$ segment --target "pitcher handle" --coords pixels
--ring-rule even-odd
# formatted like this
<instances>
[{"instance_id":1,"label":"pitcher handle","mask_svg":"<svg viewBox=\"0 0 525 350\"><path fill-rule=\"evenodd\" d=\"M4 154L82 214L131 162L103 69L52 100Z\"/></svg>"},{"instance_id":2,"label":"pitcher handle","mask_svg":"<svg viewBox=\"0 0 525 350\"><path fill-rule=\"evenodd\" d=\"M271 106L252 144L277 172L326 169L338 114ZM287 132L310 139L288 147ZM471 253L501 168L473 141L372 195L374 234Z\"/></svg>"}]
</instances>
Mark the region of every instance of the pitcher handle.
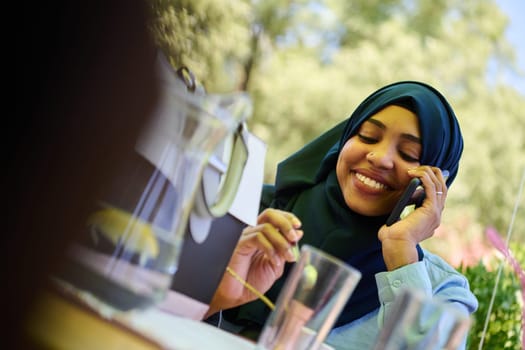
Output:
<instances>
[{"instance_id":1,"label":"pitcher handle","mask_svg":"<svg viewBox=\"0 0 525 350\"><path fill-rule=\"evenodd\" d=\"M209 204L209 201L204 194L204 202L202 205L198 205L196 200L194 208L196 214L202 217L222 217L228 212L236 196L245 166L248 158L248 148L246 143L246 139L244 135L245 129L245 124L241 123L238 129L234 134L234 140L230 160L226 172L223 176L225 177L223 184L215 197L215 202Z\"/></svg>"}]
</instances>

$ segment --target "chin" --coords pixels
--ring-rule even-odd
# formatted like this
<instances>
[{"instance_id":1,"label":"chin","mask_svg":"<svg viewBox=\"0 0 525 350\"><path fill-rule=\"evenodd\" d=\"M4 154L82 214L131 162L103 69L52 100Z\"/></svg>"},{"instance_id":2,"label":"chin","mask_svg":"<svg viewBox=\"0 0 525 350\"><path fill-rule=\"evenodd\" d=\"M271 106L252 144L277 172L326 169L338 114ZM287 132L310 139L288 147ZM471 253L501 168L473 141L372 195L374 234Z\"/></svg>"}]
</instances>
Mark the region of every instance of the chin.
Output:
<instances>
[{"instance_id":1,"label":"chin","mask_svg":"<svg viewBox=\"0 0 525 350\"><path fill-rule=\"evenodd\" d=\"M391 209L389 210L384 208L370 207L370 202L368 201L363 201L359 203L355 203L355 200L354 203L350 204L347 202L348 207L353 211L361 215L366 216L381 216L386 215L390 213Z\"/></svg>"}]
</instances>

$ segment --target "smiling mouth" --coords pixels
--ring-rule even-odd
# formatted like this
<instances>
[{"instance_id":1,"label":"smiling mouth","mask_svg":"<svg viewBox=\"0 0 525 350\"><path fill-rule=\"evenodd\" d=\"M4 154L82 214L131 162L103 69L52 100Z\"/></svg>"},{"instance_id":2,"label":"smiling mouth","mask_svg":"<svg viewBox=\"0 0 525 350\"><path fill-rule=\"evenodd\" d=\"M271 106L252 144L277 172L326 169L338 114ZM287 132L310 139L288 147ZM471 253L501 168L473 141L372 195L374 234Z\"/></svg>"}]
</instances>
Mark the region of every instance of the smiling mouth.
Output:
<instances>
[{"instance_id":1,"label":"smiling mouth","mask_svg":"<svg viewBox=\"0 0 525 350\"><path fill-rule=\"evenodd\" d=\"M375 180L363 175L359 173L355 173L356 178L363 184L368 187L372 189L379 190L383 190L387 189L387 186Z\"/></svg>"}]
</instances>

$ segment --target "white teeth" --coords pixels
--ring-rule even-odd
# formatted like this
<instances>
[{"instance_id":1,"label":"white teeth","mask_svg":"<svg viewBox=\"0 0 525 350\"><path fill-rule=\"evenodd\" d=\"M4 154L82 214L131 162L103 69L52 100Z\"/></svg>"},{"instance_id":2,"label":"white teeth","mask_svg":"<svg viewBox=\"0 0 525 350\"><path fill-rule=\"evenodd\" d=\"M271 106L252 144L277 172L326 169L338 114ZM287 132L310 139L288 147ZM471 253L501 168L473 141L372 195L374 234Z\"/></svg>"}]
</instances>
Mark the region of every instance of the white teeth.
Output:
<instances>
[{"instance_id":1,"label":"white teeth","mask_svg":"<svg viewBox=\"0 0 525 350\"><path fill-rule=\"evenodd\" d=\"M386 189L386 186L370 178L358 173L356 173L356 178L363 183L368 186L377 189Z\"/></svg>"}]
</instances>

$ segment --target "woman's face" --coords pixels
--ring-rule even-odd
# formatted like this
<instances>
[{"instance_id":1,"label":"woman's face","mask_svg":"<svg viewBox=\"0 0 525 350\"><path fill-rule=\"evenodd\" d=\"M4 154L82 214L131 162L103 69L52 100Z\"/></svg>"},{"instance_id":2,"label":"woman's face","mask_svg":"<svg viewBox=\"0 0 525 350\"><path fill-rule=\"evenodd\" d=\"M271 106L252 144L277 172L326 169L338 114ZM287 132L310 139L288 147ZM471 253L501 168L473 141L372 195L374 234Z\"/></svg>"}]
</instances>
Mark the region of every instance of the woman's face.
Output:
<instances>
[{"instance_id":1,"label":"woman's face","mask_svg":"<svg viewBox=\"0 0 525 350\"><path fill-rule=\"evenodd\" d=\"M408 169L418 166L422 148L417 117L413 112L402 107L391 105L383 109L364 122L357 133L346 142L340 153L336 167L337 178L346 203L350 209L363 215L374 216L389 214L411 179L407 173Z\"/></svg>"}]
</instances>

